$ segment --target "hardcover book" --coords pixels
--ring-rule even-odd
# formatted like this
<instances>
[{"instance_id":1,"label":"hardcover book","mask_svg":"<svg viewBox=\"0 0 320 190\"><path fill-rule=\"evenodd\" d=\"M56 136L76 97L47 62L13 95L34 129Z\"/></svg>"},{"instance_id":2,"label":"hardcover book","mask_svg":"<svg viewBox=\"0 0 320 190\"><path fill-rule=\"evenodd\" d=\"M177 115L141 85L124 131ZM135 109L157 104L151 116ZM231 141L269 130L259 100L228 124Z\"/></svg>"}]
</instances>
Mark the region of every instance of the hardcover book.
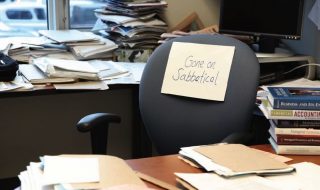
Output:
<instances>
[{"instance_id":1,"label":"hardcover book","mask_svg":"<svg viewBox=\"0 0 320 190\"><path fill-rule=\"evenodd\" d=\"M320 110L299 110L279 109L275 109L271 107L271 106L264 103L263 103L259 105L260 110L261 110L267 119L282 120L320 120Z\"/></svg>"},{"instance_id":2,"label":"hardcover book","mask_svg":"<svg viewBox=\"0 0 320 190\"><path fill-rule=\"evenodd\" d=\"M270 136L269 140L270 144L277 154L281 154L298 155L320 155L320 146L299 145L278 145Z\"/></svg>"},{"instance_id":3,"label":"hardcover book","mask_svg":"<svg viewBox=\"0 0 320 190\"><path fill-rule=\"evenodd\" d=\"M320 120L272 120L277 127L280 128L309 128L320 129Z\"/></svg>"},{"instance_id":4,"label":"hardcover book","mask_svg":"<svg viewBox=\"0 0 320 190\"><path fill-rule=\"evenodd\" d=\"M320 88L315 88L307 87L309 88L297 87L268 87L269 95L268 93L268 98L273 108L278 109L286 109L307 110L320 110Z\"/></svg>"},{"instance_id":5,"label":"hardcover book","mask_svg":"<svg viewBox=\"0 0 320 190\"><path fill-rule=\"evenodd\" d=\"M279 145L314 145L319 146L320 144L320 135L312 135L306 134L308 135L300 134L295 135L293 134L275 134L275 132L270 126L269 133L270 135L275 142Z\"/></svg>"},{"instance_id":6,"label":"hardcover book","mask_svg":"<svg viewBox=\"0 0 320 190\"><path fill-rule=\"evenodd\" d=\"M270 127L269 132L270 134L279 135L302 135L300 136L307 135L316 135L320 136L320 131L319 129L301 128L279 128L274 125L271 124Z\"/></svg>"}]
</instances>

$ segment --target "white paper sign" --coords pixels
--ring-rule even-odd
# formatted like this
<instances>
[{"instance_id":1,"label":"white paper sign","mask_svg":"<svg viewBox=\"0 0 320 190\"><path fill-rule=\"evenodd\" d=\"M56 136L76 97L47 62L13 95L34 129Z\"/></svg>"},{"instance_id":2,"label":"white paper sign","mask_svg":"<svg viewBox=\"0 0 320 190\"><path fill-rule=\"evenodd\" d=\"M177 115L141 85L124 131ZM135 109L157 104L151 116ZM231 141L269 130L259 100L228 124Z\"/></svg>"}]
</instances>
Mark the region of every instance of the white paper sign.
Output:
<instances>
[{"instance_id":1,"label":"white paper sign","mask_svg":"<svg viewBox=\"0 0 320 190\"><path fill-rule=\"evenodd\" d=\"M231 66L235 48L234 46L229 46L213 45L178 42L173 42L169 56L161 91L161 93L170 94L209 100L224 101Z\"/></svg>"}]
</instances>

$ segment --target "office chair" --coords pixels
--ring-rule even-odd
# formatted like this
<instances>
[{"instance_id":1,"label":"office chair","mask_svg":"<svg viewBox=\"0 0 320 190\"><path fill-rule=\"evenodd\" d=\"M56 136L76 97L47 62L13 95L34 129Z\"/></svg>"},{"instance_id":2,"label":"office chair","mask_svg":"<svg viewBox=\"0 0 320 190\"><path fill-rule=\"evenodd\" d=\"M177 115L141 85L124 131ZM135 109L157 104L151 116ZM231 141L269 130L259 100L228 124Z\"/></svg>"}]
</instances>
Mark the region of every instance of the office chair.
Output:
<instances>
[{"instance_id":1,"label":"office chair","mask_svg":"<svg viewBox=\"0 0 320 190\"><path fill-rule=\"evenodd\" d=\"M255 104L259 75L259 63L253 51L245 44L240 41L233 38L218 34L201 34L181 37L168 41L157 48L150 57L143 73L139 88L139 103L142 120L149 136L158 153L162 155L167 154L178 153L180 147L209 144L223 142L248 144L252 138L250 121ZM168 58L172 43L176 41L184 42L231 46L235 46L235 50L226 93L224 102L205 100L165 94L161 94L161 89ZM96 127L89 125L95 121L88 121L88 128L92 129Z\"/></svg>"}]
</instances>

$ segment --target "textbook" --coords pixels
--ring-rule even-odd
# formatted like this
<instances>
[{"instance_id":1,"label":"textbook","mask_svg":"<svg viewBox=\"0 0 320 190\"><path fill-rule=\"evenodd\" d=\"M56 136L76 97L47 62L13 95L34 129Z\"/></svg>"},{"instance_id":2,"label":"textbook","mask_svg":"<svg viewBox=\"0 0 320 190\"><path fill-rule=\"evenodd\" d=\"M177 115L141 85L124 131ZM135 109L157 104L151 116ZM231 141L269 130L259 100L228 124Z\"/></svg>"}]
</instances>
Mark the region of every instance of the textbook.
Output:
<instances>
[{"instance_id":1,"label":"textbook","mask_svg":"<svg viewBox=\"0 0 320 190\"><path fill-rule=\"evenodd\" d=\"M268 97L269 101L273 108L278 109L286 109L307 110L320 110L320 88L315 88L307 87L309 88L297 87L267 87L269 92Z\"/></svg>"},{"instance_id":2,"label":"textbook","mask_svg":"<svg viewBox=\"0 0 320 190\"><path fill-rule=\"evenodd\" d=\"M271 126L269 129L269 134L278 145L318 145L316 146L320 145L320 134L300 134L302 133L294 134L290 134L292 133L287 134L283 133L284 134L276 134L276 132Z\"/></svg>"},{"instance_id":3,"label":"textbook","mask_svg":"<svg viewBox=\"0 0 320 190\"><path fill-rule=\"evenodd\" d=\"M320 110L301 110L275 109L271 107L271 106L264 103L263 103L259 105L259 108L263 113L267 119L284 120L320 120Z\"/></svg>"},{"instance_id":4,"label":"textbook","mask_svg":"<svg viewBox=\"0 0 320 190\"><path fill-rule=\"evenodd\" d=\"M279 128L309 128L320 129L320 120L272 120L273 123Z\"/></svg>"},{"instance_id":5,"label":"textbook","mask_svg":"<svg viewBox=\"0 0 320 190\"><path fill-rule=\"evenodd\" d=\"M276 135L308 135L319 135L320 137L320 131L319 129L305 128L279 128L272 124L270 126L269 132L271 132Z\"/></svg>"},{"instance_id":6,"label":"textbook","mask_svg":"<svg viewBox=\"0 0 320 190\"><path fill-rule=\"evenodd\" d=\"M320 135L284 135L280 134L276 135L271 132L273 131L269 131L270 135L273 139L278 145L310 145L319 146L320 144Z\"/></svg>"},{"instance_id":7,"label":"textbook","mask_svg":"<svg viewBox=\"0 0 320 190\"><path fill-rule=\"evenodd\" d=\"M269 140L270 144L277 154L282 154L299 155L320 155L320 146L301 145L279 145L274 141L272 137L270 137Z\"/></svg>"}]
</instances>

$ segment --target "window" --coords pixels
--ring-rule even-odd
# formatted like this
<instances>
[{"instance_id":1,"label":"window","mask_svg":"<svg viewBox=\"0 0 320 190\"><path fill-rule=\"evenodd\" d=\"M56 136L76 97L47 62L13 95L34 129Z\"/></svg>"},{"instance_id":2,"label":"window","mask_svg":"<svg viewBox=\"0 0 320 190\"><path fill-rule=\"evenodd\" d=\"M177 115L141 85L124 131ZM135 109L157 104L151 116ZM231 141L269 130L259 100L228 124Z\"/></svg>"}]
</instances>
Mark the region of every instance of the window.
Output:
<instances>
[{"instance_id":1,"label":"window","mask_svg":"<svg viewBox=\"0 0 320 190\"><path fill-rule=\"evenodd\" d=\"M34 11L36 15L37 19L42 20L46 20L47 19L45 10L43 9L45 8L35 8Z\"/></svg>"},{"instance_id":2,"label":"window","mask_svg":"<svg viewBox=\"0 0 320 190\"><path fill-rule=\"evenodd\" d=\"M94 10L102 7L105 4L98 0L0 0L0 37L37 35L37 30L48 29L64 29L68 28L79 29L91 29L95 23L97 19L94 13Z\"/></svg>"},{"instance_id":3,"label":"window","mask_svg":"<svg viewBox=\"0 0 320 190\"><path fill-rule=\"evenodd\" d=\"M0 37L23 36L32 36L37 35L36 31L43 29L47 29L47 24L46 1L42 0L41 1L37 0L8 0L0 2L0 25L1 23L0 32Z\"/></svg>"},{"instance_id":4,"label":"window","mask_svg":"<svg viewBox=\"0 0 320 190\"><path fill-rule=\"evenodd\" d=\"M96 0L70 0L70 7L69 11L70 19L70 28L77 29L89 29L93 27L97 19L94 12L95 9L102 8L103 4Z\"/></svg>"},{"instance_id":5,"label":"window","mask_svg":"<svg viewBox=\"0 0 320 190\"><path fill-rule=\"evenodd\" d=\"M6 15L9 21L10 19L17 20L31 20L32 18L32 13L28 10L10 9L6 11Z\"/></svg>"}]
</instances>

